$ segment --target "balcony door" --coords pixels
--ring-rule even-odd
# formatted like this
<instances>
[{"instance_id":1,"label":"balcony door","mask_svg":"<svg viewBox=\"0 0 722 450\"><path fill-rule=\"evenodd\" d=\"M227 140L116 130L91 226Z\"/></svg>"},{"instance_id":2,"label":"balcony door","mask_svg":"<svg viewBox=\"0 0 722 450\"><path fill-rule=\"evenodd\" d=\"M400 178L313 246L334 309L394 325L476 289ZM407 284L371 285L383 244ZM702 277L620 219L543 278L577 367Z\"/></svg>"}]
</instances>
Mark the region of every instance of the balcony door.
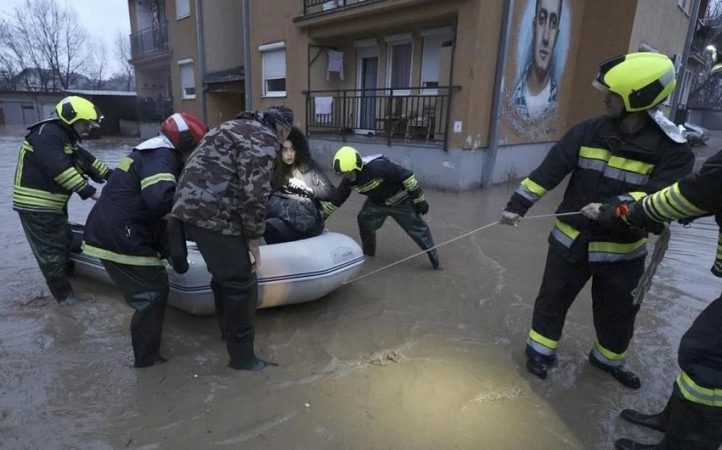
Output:
<instances>
[{"instance_id":1,"label":"balcony door","mask_svg":"<svg viewBox=\"0 0 722 450\"><path fill-rule=\"evenodd\" d=\"M357 89L359 89L357 113L357 126L356 133L367 133L376 130L376 110L378 91L376 90L378 86L378 68L379 56L378 47L374 46L372 47L362 47L357 50L358 59L357 64L358 69L357 76Z\"/></svg>"}]
</instances>

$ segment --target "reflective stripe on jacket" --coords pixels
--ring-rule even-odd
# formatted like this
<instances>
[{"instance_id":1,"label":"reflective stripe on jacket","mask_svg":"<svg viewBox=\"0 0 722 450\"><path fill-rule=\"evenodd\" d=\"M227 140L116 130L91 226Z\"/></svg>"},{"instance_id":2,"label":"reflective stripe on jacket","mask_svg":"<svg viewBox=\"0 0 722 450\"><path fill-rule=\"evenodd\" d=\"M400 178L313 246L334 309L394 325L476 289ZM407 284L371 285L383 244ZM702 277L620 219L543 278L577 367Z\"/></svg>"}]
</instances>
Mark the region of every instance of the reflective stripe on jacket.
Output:
<instances>
[{"instance_id":1,"label":"reflective stripe on jacket","mask_svg":"<svg viewBox=\"0 0 722 450\"><path fill-rule=\"evenodd\" d=\"M618 123L606 117L601 117L583 122L575 126L553 146L539 167L523 180L506 207L508 211L524 215L532 205L571 174L563 200L555 212L562 213L579 211L585 205L592 202L611 203L626 202L640 199L647 193L654 192L671 184L692 170L694 157L686 144L679 144L671 140L652 123L633 136L626 135L620 129ZM572 253L585 253L590 262L613 262L643 257L646 253L646 234L639 230L627 229L607 231L580 215L559 217L550 236L550 243ZM585 245L574 245L583 236Z\"/></svg>"}]
</instances>

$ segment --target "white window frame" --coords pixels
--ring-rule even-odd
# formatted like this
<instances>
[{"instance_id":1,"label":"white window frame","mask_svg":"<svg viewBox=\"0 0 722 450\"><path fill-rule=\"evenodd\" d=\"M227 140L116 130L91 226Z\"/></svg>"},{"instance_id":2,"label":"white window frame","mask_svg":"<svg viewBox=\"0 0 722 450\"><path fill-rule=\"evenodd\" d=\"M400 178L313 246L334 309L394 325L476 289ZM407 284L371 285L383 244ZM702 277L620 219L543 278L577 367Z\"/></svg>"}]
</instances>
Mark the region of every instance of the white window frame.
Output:
<instances>
[{"instance_id":1,"label":"white window frame","mask_svg":"<svg viewBox=\"0 0 722 450\"><path fill-rule=\"evenodd\" d=\"M430 81L434 81L438 83L440 78L441 48L443 48L443 42L445 41L454 39L452 27L443 27L421 31L421 45L422 51L420 71L420 81L419 85L423 87L425 82ZM425 73L428 63L427 58L431 55L430 50L426 47L429 43L429 39L439 39L442 44L438 47L437 58L438 73L435 80L425 78L429 73ZM426 89L422 89L420 93L422 95L438 95L438 88L428 88Z\"/></svg>"},{"instance_id":2,"label":"white window frame","mask_svg":"<svg viewBox=\"0 0 722 450\"><path fill-rule=\"evenodd\" d=\"M408 85L410 88L413 77L414 51L414 39L410 33L405 33L388 36L384 39L387 44L386 65L386 86L390 88L392 76L393 62L393 47L399 45L411 44L411 59L410 61ZM389 94L393 96L407 96L411 94L410 90L389 89Z\"/></svg>"},{"instance_id":3,"label":"white window frame","mask_svg":"<svg viewBox=\"0 0 722 450\"><path fill-rule=\"evenodd\" d=\"M177 21L190 16L191 10L190 0L175 0L176 14ZM181 7L182 4L182 9Z\"/></svg>"},{"instance_id":4,"label":"white window frame","mask_svg":"<svg viewBox=\"0 0 722 450\"><path fill-rule=\"evenodd\" d=\"M267 81L279 79L284 79L286 83L288 82L287 73L287 60L286 45L283 41L259 46L258 49L261 53L262 87L262 97L287 97L287 90L279 91L272 91L268 89ZM267 64L271 62L265 58L268 58L273 54L283 56L282 63L278 64L283 68L275 68L269 75ZM266 77L276 75L272 72L278 72L279 75L282 71L283 76L282 78L277 76L273 78L268 78Z\"/></svg>"},{"instance_id":5,"label":"white window frame","mask_svg":"<svg viewBox=\"0 0 722 450\"><path fill-rule=\"evenodd\" d=\"M191 100L196 98L195 89L195 80L194 63L192 58L186 58L188 59L179 60L177 63L179 67L179 82L181 90L181 100ZM193 84L194 94L187 94L185 89L192 86L185 86L184 84L183 73L184 67L190 67Z\"/></svg>"}]
</instances>

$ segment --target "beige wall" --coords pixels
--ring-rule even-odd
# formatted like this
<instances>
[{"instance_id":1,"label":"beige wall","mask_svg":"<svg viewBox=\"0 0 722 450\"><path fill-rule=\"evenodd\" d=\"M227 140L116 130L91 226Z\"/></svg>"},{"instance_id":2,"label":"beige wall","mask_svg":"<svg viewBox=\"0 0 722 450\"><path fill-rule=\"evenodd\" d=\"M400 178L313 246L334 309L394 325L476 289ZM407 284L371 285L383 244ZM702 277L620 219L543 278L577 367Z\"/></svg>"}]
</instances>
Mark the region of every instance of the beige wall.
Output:
<instances>
[{"instance_id":1,"label":"beige wall","mask_svg":"<svg viewBox=\"0 0 722 450\"><path fill-rule=\"evenodd\" d=\"M203 4L203 28L205 44L206 73L236 67L243 65L243 36L241 2L236 0L204 0Z\"/></svg>"},{"instance_id":2,"label":"beige wall","mask_svg":"<svg viewBox=\"0 0 722 450\"><path fill-rule=\"evenodd\" d=\"M638 0L638 5L635 16L628 49L630 53L640 50L640 45L644 42L660 52L669 55L682 54L689 22L689 17L682 9L677 6L677 0Z\"/></svg>"},{"instance_id":3,"label":"beige wall","mask_svg":"<svg viewBox=\"0 0 722 450\"><path fill-rule=\"evenodd\" d=\"M188 112L201 117L201 111L200 102L202 85L199 72L199 62L197 56L197 48L195 14L195 0L190 1L190 16L177 20L174 0L166 0L166 10L168 21L169 47L171 51L170 69L174 109L176 111ZM193 60L195 84L196 99L182 100L180 84L180 69L177 61L189 58Z\"/></svg>"}]
</instances>

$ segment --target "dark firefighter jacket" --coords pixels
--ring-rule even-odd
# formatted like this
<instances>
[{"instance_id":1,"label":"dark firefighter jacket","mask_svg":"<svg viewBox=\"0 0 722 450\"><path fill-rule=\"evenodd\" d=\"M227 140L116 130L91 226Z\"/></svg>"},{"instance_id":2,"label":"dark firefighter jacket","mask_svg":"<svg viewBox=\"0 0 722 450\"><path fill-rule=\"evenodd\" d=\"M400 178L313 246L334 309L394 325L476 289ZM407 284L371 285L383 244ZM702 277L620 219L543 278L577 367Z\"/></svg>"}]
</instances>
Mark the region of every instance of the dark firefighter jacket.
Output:
<instances>
[{"instance_id":1,"label":"dark firefighter jacket","mask_svg":"<svg viewBox=\"0 0 722 450\"><path fill-rule=\"evenodd\" d=\"M20 148L13 189L13 210L55 213L65 214L67 202L73 191L85 199L93 195L96 189L86 181L86 175L98 182L103 182L111 173L110 169L102 162L78 145L79 137L74 130L57 119L50 119L31 126Z\"/></svg>"},{"instance_id":2,"label":"dark firefighter jacket","mask_svg":"<svg viewBox=\"0 0 722 450\"><path fill-rule=\"evenodd\" d=\"M652 122L635 135L628 135L622 132L617 121L606 117L601 117L582 122L571 129L551 149L539 167L523 180L505 209L523 216L533 204L562 181L567 175L571 174L563 200L557 209L557 213L577 212L591 202L616 203L635 200L670 185L692 171L694 158L687 145L674 142ZM592 263L614 262L646 256L646 232L628 228L609 231L581 215L558 217L549 239L550 244L561 248L570 260L588 259Z\"/></svg>"},{"instance_id":3,"label":"dark firefighter jacket","mask_svg":"<svg viewBox=\"0 0 722 450\"><path fill-rule=\"evenodd\" d=\"M357 172L357 177L355 181L351 182L344 178L338 187L335 198L332 202L323 204L324 210L328 216L345 202L353 189L367 196L372 203L382 206L393 206L397 205L410 198L415 204L425 200L423 193L412 171L392 162L380 154L363 158L363 168Z\"/></svg>"},{"instance_id":4,"label":"dark firefighter jacket","mask_svg":"<svg viewBox=\"0 0 722 450\"><path fill-rule=\"evenodd\" d=\"M169 213L172 207L177 178L181 171L182 165L171 143L161 135L142 143L120 162L104 189L100 198L89 214L85 227L83 249L85 254L123 264L145 266L164 265L159 257L165 257L165 216Z\"/></svg>"},{"instance_id":5,"label":"dark firefighter jacket","mask_svg":"<svg viewBox=\"0 0 722 450\"><path fill-rule=\"evenodd\" d=\"M714 214L720 229L716 258L711 271L718 277L722 277L722 151L706 160L699 172L688 176L676 183L631 205L631 212L626 220L631 226L651 228L657 223ZM722 408L722 297L713 302L702 312L682 338L679 350L679 362L682 372L677 378L676 382L682 393L688 400L709 406Z\"/></svg>"}]
</instances>

